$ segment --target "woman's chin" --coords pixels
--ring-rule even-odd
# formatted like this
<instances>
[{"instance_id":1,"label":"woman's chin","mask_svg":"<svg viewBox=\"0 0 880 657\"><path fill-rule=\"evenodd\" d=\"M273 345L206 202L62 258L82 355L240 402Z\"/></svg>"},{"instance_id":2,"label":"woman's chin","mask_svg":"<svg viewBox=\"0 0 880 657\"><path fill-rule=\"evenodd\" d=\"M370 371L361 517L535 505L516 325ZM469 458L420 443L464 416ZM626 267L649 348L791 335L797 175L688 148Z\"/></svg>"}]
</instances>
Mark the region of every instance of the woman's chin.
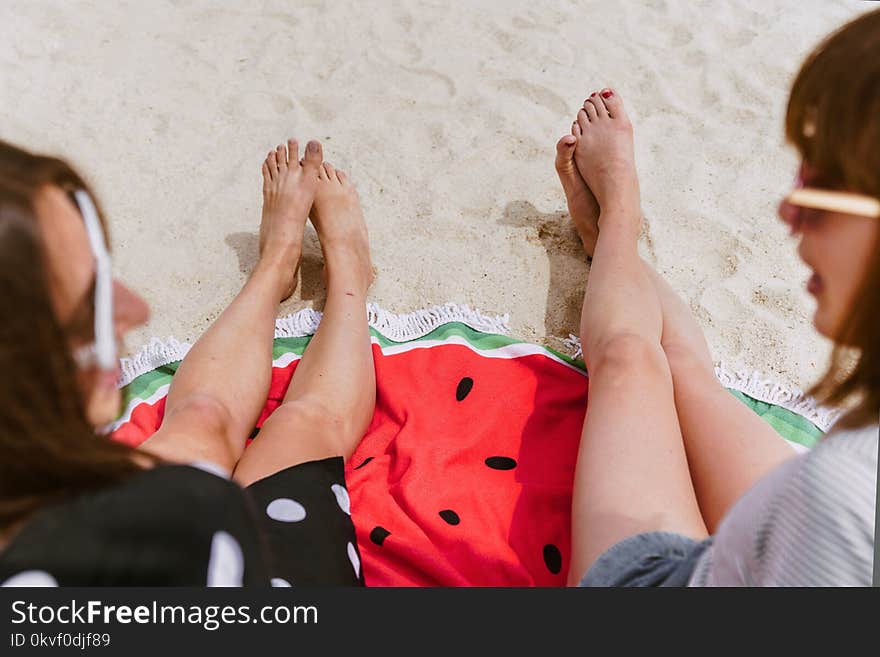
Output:
<instances>
[{"instance_id":1,"label":"woman's chin","mask_svg":"<svg viewBox=\"0 0 880 657\"><path fill-rule=\"evenodd\" d=\"M97 429L103 427L117 419L119 415L122 398L121 393L117 388L110 390L96 390L89 400L86 411L87 419L91 425Z\"/></svg>"},{"instance_id":2,"label":"woman's chin","mask_svg":"<svg viewBox=\"0 0 880 657\"><path fill-rule=\"evenodd\" d=\"M829 316L828 312L824 310L820 303L813 316L813 326L822 336L832 341L836 340L840 322L833 317Z\"/></svg>"}]
</instances>

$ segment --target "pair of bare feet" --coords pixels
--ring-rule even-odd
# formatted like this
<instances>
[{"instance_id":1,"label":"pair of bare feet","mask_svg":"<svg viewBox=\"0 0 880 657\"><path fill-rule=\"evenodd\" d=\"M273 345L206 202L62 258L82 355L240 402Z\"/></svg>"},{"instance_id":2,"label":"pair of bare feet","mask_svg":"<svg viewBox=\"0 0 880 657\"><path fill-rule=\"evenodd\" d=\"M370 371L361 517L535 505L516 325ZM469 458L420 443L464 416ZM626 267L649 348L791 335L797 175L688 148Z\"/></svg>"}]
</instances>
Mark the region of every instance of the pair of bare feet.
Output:
<instances>
[{"instance_id":1,"label":"pair of bare feet","mask_svg":"<svg viewBox=\"0 0 880 657\"><path fill-rule=\"evenodd\" d=\"M264 200L260 232L260 259L262 264L285 271L278 299L288 298L294 289L306 219L310 217L319 237L324 255L328 285L346 287L346 294L365 297L373 278L366 227L356 190L345 173L324 162L321 143L309 141L301 160L297 141L292 139L270 152L262 166ZM632 126L619 96L607 88L593 93L584 103L571 127L571 132L557 142L556 169L566 196L570 214L587 254L592 257L603 220L614 222L615 227L632 233L634 239L640 230L641 216L638 181L635 167Z\"/></svg>"},{"instance_id":2,"label":"pair of bare feet","mask_svg":"<svg viewBox=\"0 0 880 657\"><path fill-rule=\"evenodd\" d=\"M300 160L298 142L293 138L269 153L262 166L263 186L263 205L260 229L260 260L258 267L265 266L284 273L280 280L279 301L288 298L294 291L306 220L310 218L316 230L323 251L328 289L342 290L348 296L365 297L374 276L370 256L367 231L357 192L346 174L323 161L322 145L316 141L309 141Z\"/></svg>"},{"instance_id":3,"label":"pair of bare feet","mask_svg":"<svg viewBox=\"0 0 880 657\"><path fill-rule=\"evenodd\" d=\"M571 133L558 140L555 166L566 197L570 215L588 256L592 257L603 220L615 222L615 227L632 232L633 238L637 237L641 224L641 213L638 181L635 167L632 125L624 109L622 100L613 90L606 88L592 94L584 103L571 127Z\"/></svg>"}]
</instances>

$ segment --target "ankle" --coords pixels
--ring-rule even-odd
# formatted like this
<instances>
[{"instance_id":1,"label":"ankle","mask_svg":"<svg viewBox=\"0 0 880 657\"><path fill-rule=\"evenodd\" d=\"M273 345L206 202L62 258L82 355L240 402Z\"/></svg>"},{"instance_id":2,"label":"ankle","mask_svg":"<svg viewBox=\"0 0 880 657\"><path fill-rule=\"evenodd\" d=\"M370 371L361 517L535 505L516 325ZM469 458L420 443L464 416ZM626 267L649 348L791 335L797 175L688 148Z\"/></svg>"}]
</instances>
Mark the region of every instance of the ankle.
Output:
<instances>
[{"instance_id":1,"label":"ankle","mask_svg":"<svg viewBox=\"0 0 880 657\"><path fill-rule=\"evenodd\" d=\"M272 243L267 244L262 250L259 255L256 267L266 266L271 267L283 266L293 261L298 261L302 250L302 238L288 241L282 244Z\"/></svg>"},{"instance_id":2,"label":"ankle","mask_svg":"<svg viewBox=\"0 0 880 657\"><path fill-rule=\"evenodd\" d=\"M613 204L607 207L602 207L597 222L599 233L612 234L618 237L637 240L641 229L641 213L638 208L634 209L625 205Z\"/></svg>"},{"instance_id":3,"label":"ankle","mask_svg":"<svg viewBox=\"0 0 880 657\"><path fill-rule=\"evenodd\" d=\"M365 279L363 275L339 272L334 273L328 272L326 276L327 284L327 292L328 298L331 296L337 296L349 298L365 303L370 285L370 281Z\"/></svg>"},{"instance_id":4,"label":"ankle","mask_svg":"<svg viewBox=\"0 0 880 657\"><path fill-rule=\"evenodd\" d=\"M298 262L288 258L281 258L277 259L261 257L254 267L248 279L248 283L267 287L284 295L293 292L290 288L298 270Z\"/></svg>"},{"instance_id":5,"label":"ankle","mask_svg":"<svg viewBox=\"0 0 880 657\"><path fill-rule=\"evenodd\" d=\"M325 269L329 280L336 279L351 281L361 281L368 287L372 280L372 267L369 255L369 251L360 246L350 245L339 245L333 246L325 245L324 251Z\"/></svg>"}]
</instances>

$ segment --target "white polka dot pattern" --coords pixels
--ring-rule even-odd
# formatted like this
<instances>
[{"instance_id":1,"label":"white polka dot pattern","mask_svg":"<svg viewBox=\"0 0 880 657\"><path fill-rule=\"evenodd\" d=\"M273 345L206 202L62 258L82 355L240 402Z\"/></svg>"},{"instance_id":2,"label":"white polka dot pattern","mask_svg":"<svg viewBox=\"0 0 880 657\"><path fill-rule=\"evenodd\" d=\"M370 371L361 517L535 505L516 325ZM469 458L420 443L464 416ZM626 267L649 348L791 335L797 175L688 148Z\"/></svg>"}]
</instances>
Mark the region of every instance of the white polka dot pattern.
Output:
<instances>
[{"instance_id":1,"label":"white polka dot pattern","mask_svg":"<svg viewBox=\"0 0 880 657\"><path fill-rule=\"evenodd\" d=\"M353 566L356 577L360 578L360 560L356 549L354 545L349 541L347 545L348 556Z\"/></svg>"},{"instance_id":2,"label":"white polka dot pattern","mask_svg":"<svg viewBox=\"0 0 880 657\"><path fill-rule=\"evenodd\" d=\"M0 587L58 587L58 584L54 577L44 571L34 570L24 571L11 577L2 583Z\"/></svg>"},{"instance_id":3,"label":"white polka dot pattern","mask_svg":"<svg viewBox=\"0 0 880 657\"><path fill-rule=\"evenodd\" d=\"M230 473L224 468L212 462L206 461L194 461L189 464L190 466L209 473L224 479L230 479Z\"/></svg>"},{"instance_id":4,"label":"white polka dot pattern","mask_svg":"<svg viewBox=\"0 0 880 657\"><path fill-rule=\"evenodd\" d=\"M239 587L243 585L244 560L241 548L235 538L225 531L217 531L212 539L210 556L207 575L207 587Z\"/></svg>"},{"instance_id":5,"label":"white polka dot pattern","mask_svg":"<svg viewBox=\"0 0 880 657\"><path fill-rule=\"evenodd\" d=\"M306 518L306 510L300 503L288 498L278 498L269 503L266 509L267 515L272 519L283 522L299 522Z\"/></svg>"},{"instance_id":6,"label":"white polka dot pattern","mask_svg":"<svg viewBox=\"0 0 880 657\"><path fill-rule=\"evenodd\" d=\"M336 498L338 504L342 511L351 516L350 507L350 499L347 491L345 487L334 483L331 488Z\"/></svg>"}]
</instances>

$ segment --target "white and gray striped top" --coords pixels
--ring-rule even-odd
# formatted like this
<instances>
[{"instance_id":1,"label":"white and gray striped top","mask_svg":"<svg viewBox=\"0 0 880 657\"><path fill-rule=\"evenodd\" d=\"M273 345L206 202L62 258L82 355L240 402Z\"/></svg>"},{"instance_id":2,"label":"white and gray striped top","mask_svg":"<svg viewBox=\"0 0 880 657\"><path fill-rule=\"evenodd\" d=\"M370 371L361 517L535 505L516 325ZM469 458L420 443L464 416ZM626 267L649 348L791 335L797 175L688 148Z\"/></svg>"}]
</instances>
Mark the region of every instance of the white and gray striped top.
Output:
<instances>
[{"instance_id":1,"label":"white and gray striped top","mask_svg":"<svg viewBox=\"0 0 880 657\"><path fill-rule=\"evenodd\" d=\"M700 558L690 581L690 586L871 586L873 572L878 460L878 425L855 430L833 431L815 448L780 465L759 481L738 501L721 522L711 545Z\"/></svg>"}]
</instances>

